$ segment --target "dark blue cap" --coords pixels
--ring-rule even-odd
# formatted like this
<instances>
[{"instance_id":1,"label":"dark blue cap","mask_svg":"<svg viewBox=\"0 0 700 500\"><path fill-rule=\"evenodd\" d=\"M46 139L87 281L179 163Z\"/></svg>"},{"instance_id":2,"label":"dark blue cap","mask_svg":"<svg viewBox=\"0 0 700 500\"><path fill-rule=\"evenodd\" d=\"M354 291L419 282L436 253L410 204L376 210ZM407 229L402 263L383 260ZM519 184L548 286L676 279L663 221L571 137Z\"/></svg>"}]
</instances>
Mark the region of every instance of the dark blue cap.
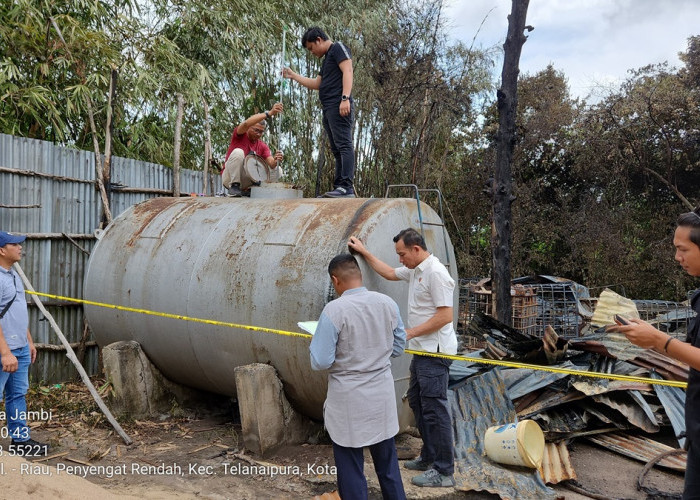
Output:
<instances>
[{"instance_id":1,"label":"dark blue cap","mask_svg":"<svg viewBox=\"0 0 700 500\"><path fill-rule=\"evenodd\" d=\"M0 231L0 248L3 247L7 244L18 244L24 242L27 236L14 234L2 231Z\"/></svg>"}]
</instances>

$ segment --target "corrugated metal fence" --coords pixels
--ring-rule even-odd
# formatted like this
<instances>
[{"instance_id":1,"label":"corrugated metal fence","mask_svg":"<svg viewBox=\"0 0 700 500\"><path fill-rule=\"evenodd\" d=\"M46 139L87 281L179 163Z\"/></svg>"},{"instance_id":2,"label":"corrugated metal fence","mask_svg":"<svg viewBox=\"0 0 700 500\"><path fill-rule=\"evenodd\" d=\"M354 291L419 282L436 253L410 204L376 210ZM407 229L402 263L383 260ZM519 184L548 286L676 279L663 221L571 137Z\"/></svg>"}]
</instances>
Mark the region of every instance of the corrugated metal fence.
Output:
<instances>
[{"instance_id":1,"label":"corrugated metal fence","mask_svg":"<svg viewBox=\"0 0 700 500\"><path fill-rule=\"evenodd\" d=\"M21 265L35 289L46 293L78 298L83 298L83 277L91 251L95 244L94 232L100 225L101 203L95 180L95 153L55 145L48 142L0 134L0 230L28 234ZM172 190L172 169L156 164L112 157L110 207L114 217L135 204L147 199L165 195ZM30 305L30 330L39 349L38 359L31 371L32 381L54 383L72 379L78 374L62 349L56 349L59 341L36 307ZM98 372L98 349L84 323L82 306L74 303L43 299L44 303L79 356L90 375ZM203 173L198 171L180 170L181 193L201 193L203 189ZM220 188L219 175L211 175L210 182L215 191Z\"/></svg>"}]
</instances>

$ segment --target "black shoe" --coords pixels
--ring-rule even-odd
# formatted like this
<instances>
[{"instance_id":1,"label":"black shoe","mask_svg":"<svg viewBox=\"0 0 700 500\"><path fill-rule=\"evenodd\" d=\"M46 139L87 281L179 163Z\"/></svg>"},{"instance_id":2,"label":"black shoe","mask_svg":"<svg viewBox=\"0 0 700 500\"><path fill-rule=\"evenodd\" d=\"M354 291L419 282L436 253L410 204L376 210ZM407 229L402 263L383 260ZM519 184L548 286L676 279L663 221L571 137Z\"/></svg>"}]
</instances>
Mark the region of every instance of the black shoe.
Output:
<instances>
[{"instance_id":1,"label":"black shoe","mask_svg":"<svg viewBox=\"0 0 700 500\"><path fill-rule=\"evenodd\" d=\"M240 197L242 196L242 192L240 188L240 183L232 183L228 190L228 195L231 197Z\"/></svg>"},{"instance_id":2,"label":"black shoe","mask_svg":"<svg viewBox=\"0 0 700 500\"><path fill-rule=\"evenodd\" d=\"M32 457L45 456L48 454L49 448L48 444L41 443L31 439L27 441L19 442L13 440L9 446L8 449L16 455L26 457Z\"/></svg>"},{"instance_id":3,"label":"black shoe","mask_svg":"<svg viewBox=\"0 0 700 500\"><path fill-rule=\"evenodd\" d=\"M355 193L353 188L336 187L334 190L325 193L322 197L331 198L355 198Z\"/></svg>"}]
</instances>

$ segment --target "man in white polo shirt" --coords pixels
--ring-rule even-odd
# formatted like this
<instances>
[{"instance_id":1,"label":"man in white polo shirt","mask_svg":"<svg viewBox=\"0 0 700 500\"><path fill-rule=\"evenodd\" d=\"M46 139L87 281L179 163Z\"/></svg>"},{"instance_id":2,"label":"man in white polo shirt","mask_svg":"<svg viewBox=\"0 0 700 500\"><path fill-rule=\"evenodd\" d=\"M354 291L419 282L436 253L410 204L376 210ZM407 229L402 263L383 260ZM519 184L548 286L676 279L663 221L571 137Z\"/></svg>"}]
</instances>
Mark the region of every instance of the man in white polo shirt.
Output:
<instances>
[{"instance_id":1,"label":"man in white polo shirt","mask_svg":"<svg viewBox=\"0 0 700 500\"><path fill-rule=\"evenodd\" d=\"M454 281L442 263L429 252L422 236L411 227L400 232L394 239L395 249L402 267L393 268L370 253L357 238L351 237L347 245L362 256L373 270L389 281L403 280L409 283L407 334L410 349L436 353L455 354L457 350L457 341L453 326ZM451 360L427 356L414 356L411 363L410 372L411 377L408 392L408 400L423 440L423 446L419 458L404 463L404 468L426 472L411 479L414 485L432 487L449 487L455 485L452 429L447 400L448 373Z\"/></svg>"}]
</instances>

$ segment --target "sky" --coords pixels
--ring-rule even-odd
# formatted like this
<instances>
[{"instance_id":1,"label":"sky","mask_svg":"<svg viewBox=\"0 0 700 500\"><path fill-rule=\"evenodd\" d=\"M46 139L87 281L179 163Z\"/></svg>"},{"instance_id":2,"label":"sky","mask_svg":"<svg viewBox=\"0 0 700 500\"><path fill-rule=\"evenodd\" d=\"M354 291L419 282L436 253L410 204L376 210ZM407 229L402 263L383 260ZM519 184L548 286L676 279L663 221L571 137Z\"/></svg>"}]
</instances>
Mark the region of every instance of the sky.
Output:
<instances>
[{"instance_id":1,"label":"sky","mask_svg":"<svg viewBox=\"0 0 700 500\"><path fill-rule=\"evenodd\" d=\"M551 64L567 77L572 97L587 98L588 102L598 101L609 87L616 88L629 75L628 70L666 61L675 68L682 66L677 53L687 50L687 38L700 34L700 0L530 0L526 23L536 29L525 34L529 37L523 47L520 63L521 74L527 73L534 74ZM445 14L451 38L476 47L502 46L507 32L507 17L511 10L511 0L446 0ZM502 50L494 68L499 76L503 62Z\"/></svg>"}]
</instances>

